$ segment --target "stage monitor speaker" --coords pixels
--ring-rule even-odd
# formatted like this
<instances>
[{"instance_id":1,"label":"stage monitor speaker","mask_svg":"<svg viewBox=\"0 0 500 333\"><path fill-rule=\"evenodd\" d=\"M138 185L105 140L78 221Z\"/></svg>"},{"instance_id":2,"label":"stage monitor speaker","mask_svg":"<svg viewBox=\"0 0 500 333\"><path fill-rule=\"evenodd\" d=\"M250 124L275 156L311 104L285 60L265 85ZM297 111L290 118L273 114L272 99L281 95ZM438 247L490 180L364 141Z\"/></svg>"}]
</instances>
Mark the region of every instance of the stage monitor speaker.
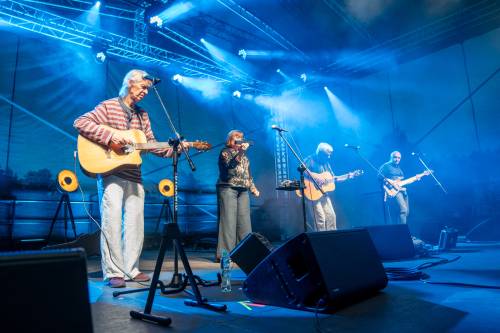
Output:
<instances>
[{"instance_id":1,"label":"stage monitor speaker","mask_svg":"<svg viewBox=\"0 0 500 333\"><path fill-rule=\"evenodd\" d=\"M80 249L71 249L69 250L58 250L15 252L0 253L0 279L3 285L1 306L2 326L13 332L78 332L87 333L93 331L89 299L85 253Z\"/></svg>"},{"instance_id":2,"label":"stage monitor speaker","mask_svg":"<svg viewBox=\"0 0 500 333\"><path fill-rule=\"evenodd\" d=\"M303 233L293 238L274 251L255 268L243 283L243 291L252 302L302 310L326 312L334 311L342 307L373 295L387 285L387 277L369 235L367 231L362 229Z\"/></svg>"},{"instance_id":3,"label":"stage monitor speaker","mask_svg":"<svg viewBox=\"0 0 500 333\"><path fill-rule=\"evenodd\" d=\"M242 271L249 275L254 268L272 252L273 248L271 244L265 237L258 233L250 233L231 251L230 256L233 262L235 262L240 267Z\"/></svg>"},{"instance_id":4,"label":"stage monitor speaker","mask_svg":"<svg viewBox=\"0 0 500 333\"><path fill-rule=\"evenodd\" d=\"M383 261L388 260L396 260L413 258L416 254L414 245L408 226L405 224L395 224L391 225L383 225L365 226L374 244L380 259Z\"/></svg>"}]
</instances>

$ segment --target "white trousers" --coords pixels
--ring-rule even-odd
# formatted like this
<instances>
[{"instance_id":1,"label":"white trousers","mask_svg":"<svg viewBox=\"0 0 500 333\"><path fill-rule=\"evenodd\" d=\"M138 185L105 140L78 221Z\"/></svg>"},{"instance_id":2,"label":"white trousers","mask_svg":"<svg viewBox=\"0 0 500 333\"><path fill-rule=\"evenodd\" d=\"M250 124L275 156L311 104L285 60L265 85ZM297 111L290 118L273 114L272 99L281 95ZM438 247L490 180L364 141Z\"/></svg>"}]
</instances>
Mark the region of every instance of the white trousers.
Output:
<instances>
[{"instance_id":1,"label":"white trousers","mask_svg":"<svg viewBox=\"0 0 500 333\"><path fill-rule=\"evenodd\" d=\"M132 278L140 273L139 266L139 260L142 250L144 235L144 200L145 196L144 192L143 185L114 176L99 177L97 182L100 206L101 222L101 255L103 276L105 280L115 277Z\"/></svg>"}]
</instances>

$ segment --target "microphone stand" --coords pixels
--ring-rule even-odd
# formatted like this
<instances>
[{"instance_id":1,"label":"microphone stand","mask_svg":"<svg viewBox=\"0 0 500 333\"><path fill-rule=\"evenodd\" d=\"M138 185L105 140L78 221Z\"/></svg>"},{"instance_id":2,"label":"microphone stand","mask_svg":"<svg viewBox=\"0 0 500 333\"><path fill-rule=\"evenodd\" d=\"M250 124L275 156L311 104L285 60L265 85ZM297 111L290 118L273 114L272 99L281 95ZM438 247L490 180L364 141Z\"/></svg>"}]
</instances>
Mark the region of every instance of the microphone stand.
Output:
<instances>
[{"instance_id":1,"label":"microphone stand","mask_svg":"<svg viewBox=\"0 0 500 333\"><path fill-rule=\"evenodd\" d=\"M325 193L316 181L312 176L310 171L307 167L304 162L297 153L292 147L286 138L282 135L283 130L275 128L277 129L279 135L283 140L292 153L299 162L299 166L297 170L299 171L300 175L300 185L301 201L303 218L303 222L304 232L308 231L307 230L307 219L306 215L305 194L305 184L304 179L305 181L304 172L306 172L309 176L309 177L319 191L325 196Z\"/></svg>"},{"instance_id":2,"label":"microphone stand","mask_svg":"<svg viewBox=\"0 0 500 333\"><path fill-rule=\"evenodd\" d=\"M417 152L418 153L415 153L420 162L424 167L430 174L437 184L445 194L449 194L448 193L441 183L439 181L435 176L434 174L427 165L421 157L421 155Z\"/></svg>"},{"instance_id":3,"label":"microphone stand","mask_svg":"<svg viewBox=\"0 0 500 333\"><path fill-rule=\"evenodd\" d=\"M149 290L146 304L143 312L131 311L130 314L132 318L156 323L160 325L167 326L171 324L171 319L167 317L156 316L151 314L152 305L155 297L156 289L160 288L163 294L172 294L184 291L195 297L196 301L188 300L184 301L185 305L202 307L211 310L222 312L227 310L227 305L214 304L208 303L207 299L201 296L198 285L209 286L220 284L221 280L220 274L217 281L212 283L208 283L193 273L181 242L181 234L177 223L178 213L178 172L179 150L184 154L192 171L197 170L187 150L182 143L183 137L178 133L172 120L155 85L151 85L168 120L169 127L174 134L175 138L168 141L174 151L172 157L174 192L173 217L173 222L165 225L160 246L159 252L150 286L148 288L144 288L123 292L114 292L113 296L117 296L121 294ZM174 271L171 282L166 286L159 280L159 277L167 246L172 241L174 248ZM178 274L178 253L182 261L186 274ZM185 289L189 283L192 293ZM169 290L165 288L174 288Z\"/></svg>"},{"instance_id":4,"label":"microphone stand","mask_svg":"<svg viewBox=\"0 0 500 333\"><path fill-rule=\"evenodd\" d=\"M359 157L371 168L377 173L378 178L382 178L383 182L387 181L387 178L381 173L379 169L374 166L371 162L360 153L360 148L361 147L358 146L354 147L347 147L350 148L355 149L356 152ZM384 223L387 224L387 215L389 212L389 219L390 217L390 211L387 203L385 191L384 189L384 195L382 203L383 205L384 219Z\"/></svg>"}]
</instances>

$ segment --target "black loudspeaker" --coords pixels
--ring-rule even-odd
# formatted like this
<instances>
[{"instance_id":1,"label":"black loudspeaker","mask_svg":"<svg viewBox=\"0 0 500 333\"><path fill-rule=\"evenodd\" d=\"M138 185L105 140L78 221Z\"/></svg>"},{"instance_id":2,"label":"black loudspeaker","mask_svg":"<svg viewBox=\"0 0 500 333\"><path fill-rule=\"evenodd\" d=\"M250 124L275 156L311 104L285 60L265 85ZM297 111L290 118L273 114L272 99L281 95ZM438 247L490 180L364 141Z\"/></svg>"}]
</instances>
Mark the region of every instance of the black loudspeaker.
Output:
<instances>
[{"instance_id":1,"label":"black loudspeaker","mask_svg":"<svg viewBox=\"0 0 500 333\"><path fill-rule=\"evenodd\" d=\"M2 327L8 328L13 332L77 332L88 333L93 331L89 299L85 253L80 249L65 250L10 252L0 253L0 280L4 285L1 304Z\"/></svg>"},{"instance_id":2,"label":"black loudspeaker","mask_svg":"<svg viewBox=\"0 0 500 333\"><path fill-rule=\"evenodd\" d=\"M373 295L387 285L387 277L369 235L367 231L363 229L303 233L291 239L273 252L255 268L243 283L243 290L246 296L253 302L301 310L329 312Z\"/></svg>"},{"instance_id":3,"label":"black loudspeaker","mask_svg":"<svg viewBox=\"0 0 500 333\"><path fill-rule=\"evenodd\" d=\"M240 267L242 271L249 275L254 268L272 252L273 248L269 241L265 237L258 233L250 233L231 251L230 256L233 262L235 262Z\"/></svg>"},{"instance_id":4,"label":"black loudspeaker","mask_svg":"<svg viewBox=\"0 0 500 333\"><path fill-rule=\"evenodd\" d=\"M392 225L378 225L365 227L367 230L374 244L378 254L381 260L396 260L413 258L416 255L415 248L408 226L405 224L394 224Z\"/></svg>"}]
</instances>

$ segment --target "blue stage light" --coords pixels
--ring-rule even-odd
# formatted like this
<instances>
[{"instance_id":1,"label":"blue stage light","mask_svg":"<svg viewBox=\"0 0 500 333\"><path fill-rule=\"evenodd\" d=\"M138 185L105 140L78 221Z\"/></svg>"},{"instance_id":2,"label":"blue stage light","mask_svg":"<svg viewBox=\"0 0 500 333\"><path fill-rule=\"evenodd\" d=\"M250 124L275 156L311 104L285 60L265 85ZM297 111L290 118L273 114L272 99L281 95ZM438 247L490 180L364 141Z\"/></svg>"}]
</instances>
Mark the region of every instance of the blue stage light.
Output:
<instances>
[{"instance_id":1,"label":"blue stage light","mask_svg":"<svg viewBox=\"0 0 500 333\"><path fill-rule=\"evenodd\" d=\"M182 75L178 74L176 74L172 76L172 81L175 83L179 84L183 83L183 79L184 79Z\"/></svg>"},{"instance_id":2,"label":"blue stage light","mask_svg":"<svg viewBox=\"0 0 500 333\"><path fill-rule=\"evenodd\" d=\"M161 28L163 25L163 20L158 16L154 16L152 17L151 17L149 21L150 23L151 24Z\"/></svg>"},{"instance_id":3,"label":"blue stage light","mask_svg":"<svg viewBox=\"0 0 500 333\"><path fill-rule=\"evenodd\" d=\"M238 55L242 57L244 61L245 59L246 61L247 53L245 49L241 49L238 51Z\"/></svg>"}]
</instances>

